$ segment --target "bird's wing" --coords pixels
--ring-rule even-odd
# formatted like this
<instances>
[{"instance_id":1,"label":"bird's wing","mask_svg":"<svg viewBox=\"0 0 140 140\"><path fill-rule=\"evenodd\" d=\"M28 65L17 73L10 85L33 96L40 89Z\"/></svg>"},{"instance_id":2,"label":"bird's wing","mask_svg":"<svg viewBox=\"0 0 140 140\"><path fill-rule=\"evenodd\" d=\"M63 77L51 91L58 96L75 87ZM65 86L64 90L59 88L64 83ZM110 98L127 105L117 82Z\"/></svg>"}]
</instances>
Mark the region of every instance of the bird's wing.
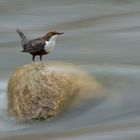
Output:
<instances>
[{"instance_id":1,"label":"bird's wing","mask_svg":"<svg viewBox=\"0 0 140 140\"><path fill-rule=\"evenodd\" d=\"M46 43L44 42L46 41L40 38L37 39L31 40L28 42L28 48L27 46L26 50L23 51L25 52L37 52L43 50Z\"/></svg>"}]
</instances>

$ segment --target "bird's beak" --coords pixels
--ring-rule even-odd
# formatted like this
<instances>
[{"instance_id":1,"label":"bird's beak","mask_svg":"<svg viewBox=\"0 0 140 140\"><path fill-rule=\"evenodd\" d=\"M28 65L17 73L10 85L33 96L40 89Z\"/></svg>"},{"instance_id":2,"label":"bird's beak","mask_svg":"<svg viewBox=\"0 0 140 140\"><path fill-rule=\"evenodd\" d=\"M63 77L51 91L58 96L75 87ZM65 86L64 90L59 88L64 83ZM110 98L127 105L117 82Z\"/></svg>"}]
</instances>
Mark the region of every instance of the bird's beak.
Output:
<instances>
[{"instance_id":1,"label":"bird's beak","mask_svg":"<svg viewBox=\"0 0 140 140\"><path fill-rule=\"evenodd\" d=\"M60 35L64 34L64 32L59 32L58 35Z\"/></svg>"}]
</instances>

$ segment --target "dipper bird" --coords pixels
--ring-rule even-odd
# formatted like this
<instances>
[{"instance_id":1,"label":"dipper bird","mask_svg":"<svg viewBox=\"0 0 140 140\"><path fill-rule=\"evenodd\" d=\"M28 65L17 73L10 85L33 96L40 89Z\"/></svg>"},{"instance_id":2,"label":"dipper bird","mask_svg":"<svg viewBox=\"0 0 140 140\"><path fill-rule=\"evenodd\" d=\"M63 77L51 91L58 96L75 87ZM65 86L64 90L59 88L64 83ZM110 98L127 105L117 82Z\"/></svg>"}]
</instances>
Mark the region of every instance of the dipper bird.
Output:
<instances>
[{"instance_id":1,"label":"dipper bird","mask_svg":"<svg viewBox=\"0 0 140 140\"><path fill-rule=\"evenodd\" d=\"M45 35L42 37L37 38L32 40L28 40L27 38L21 30L17 29L17 33L18 33L22 40L21 43L23 48L22 52L29 53L32 55L32 59L34 63L35 69L36 67L35 62L35 58L38 54L40 56L40 60L43 66L42 57L42 56L48 54L53 50L55 46L55 42L58 36L64 34L63 32L57 32L55 31L49 32Z\"/></svg>"}]
</instances>

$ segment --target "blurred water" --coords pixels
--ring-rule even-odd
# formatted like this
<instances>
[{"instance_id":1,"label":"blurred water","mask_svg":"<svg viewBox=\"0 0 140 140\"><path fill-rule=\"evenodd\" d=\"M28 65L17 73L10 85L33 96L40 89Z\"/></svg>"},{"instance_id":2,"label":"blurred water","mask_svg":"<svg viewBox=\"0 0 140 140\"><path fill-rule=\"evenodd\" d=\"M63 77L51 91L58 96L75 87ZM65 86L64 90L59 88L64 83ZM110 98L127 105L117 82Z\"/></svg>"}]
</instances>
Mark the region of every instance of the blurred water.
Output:
<instances>
[{"instance_id":1,"label":"blurred water","mask_svg":"<svg viewBox=\"0 0 140 140\"><path fill-rule=\"evenodd\" d=\"M39 0L0 0L0 72L0 139L53 139L84 140L88 139L95 140L132 140L140 139L140 86L139 87L140 79L140 46L139 48L140 40L140 0L86 0L73 0L69 1L65 0ZM59 116L59 118L50 122L31 123L27 122L18 122L9 116L6 109L7 104L6 89L9 76L16 68L24 64L31 62L31 56L27 54L22 54L21 51L20 40L16 32L15 33L16 28L21 28L29 38L33 38L38 37L44 34L49 30L56 30L65 32L64 36L57 40L56 47L52 54L51 54L43 58L46 60L56 60L74 63L78 65L87 71L101 83L104 87L103 95L98 99L91 100L84 103L79 107L68 111Z\"/></svg>"}]
</instances>

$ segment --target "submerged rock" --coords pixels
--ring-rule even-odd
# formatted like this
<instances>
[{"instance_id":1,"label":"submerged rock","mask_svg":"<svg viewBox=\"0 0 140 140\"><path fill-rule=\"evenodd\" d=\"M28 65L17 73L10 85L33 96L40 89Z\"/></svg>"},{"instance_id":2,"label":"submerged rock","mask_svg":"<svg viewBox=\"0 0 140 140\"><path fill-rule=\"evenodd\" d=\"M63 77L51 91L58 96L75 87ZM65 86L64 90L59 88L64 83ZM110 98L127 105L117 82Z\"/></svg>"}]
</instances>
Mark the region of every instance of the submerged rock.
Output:
<instances>
[{"instance_id":1,"label":"submerged rock","mask_svg":"<svg viewBox=\"0 0 140 140\"><path fill-rule=\"evenodd\" d=\"M88 97L88 93L92 93L93 96L93 91L99 88L99 84L85 72L75 66L69 64L59 63L48 63L42 68L41 64L37 63L38 70L34 68L33 64L29 65L25 65L18 69L16 71L11 77L9 81L8 88L8 110L10 114L14 116L18 119L28 120L31 119L47 119L52 118L59 114L62 110L72 103L73 100L77 98L77 96L81 94L81 97L83 94Z\"/></svg>"}]
</instances>

